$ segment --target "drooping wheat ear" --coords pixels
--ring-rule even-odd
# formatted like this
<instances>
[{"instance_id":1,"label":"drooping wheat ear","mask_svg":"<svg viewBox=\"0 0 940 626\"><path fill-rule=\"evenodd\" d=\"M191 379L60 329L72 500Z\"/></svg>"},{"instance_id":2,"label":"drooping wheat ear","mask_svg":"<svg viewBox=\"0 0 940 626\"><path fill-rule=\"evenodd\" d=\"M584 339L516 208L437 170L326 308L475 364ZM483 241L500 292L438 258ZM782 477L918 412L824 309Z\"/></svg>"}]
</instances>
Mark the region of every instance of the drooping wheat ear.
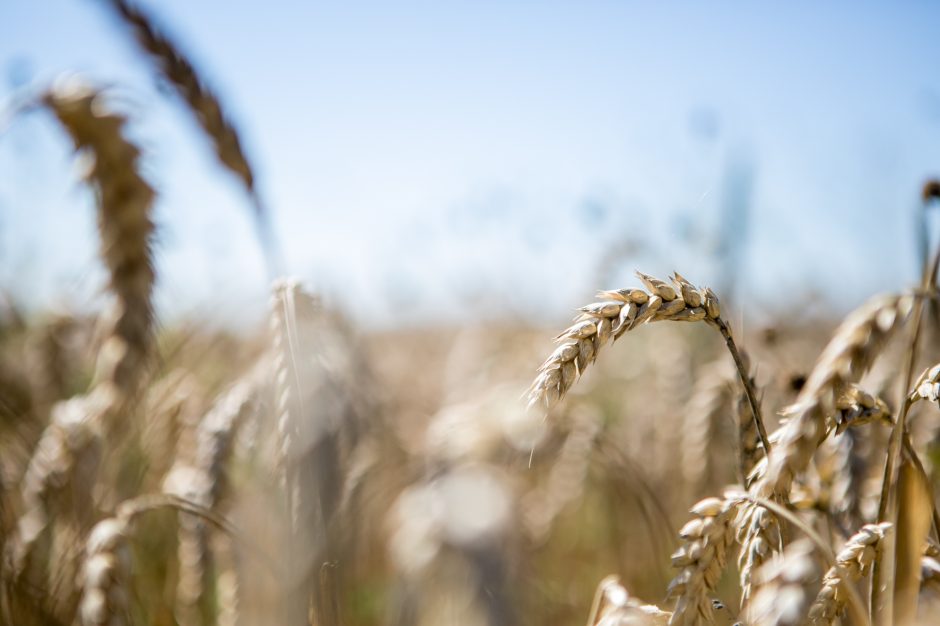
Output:
<instances>
[{"instance_id":1,"label":"drooping wheat ear","mask_svg":"<svg viewBox=\"0 0 940 626\"><path fill-rule=\"evenodd\" d=\"M644 323L656 321L713 321L719 318L720 307L717 299L709 289L700 291L676 274L674 285L637 272L647 289L623 289L612 291L603 291L598 294L599 301L582 307L573 325L555 338L560 345L539 369L539 373L529 390L529 406L541 405L548 410L565 395L577 379L596 358L598 353L609 341L618 339L624 333Z\"/></svg>"},{"instance_id":2,"label":"drooping wheat ear","mask_svg":"<svg viewBox=\"0 0 940 626\"><path fill-rule=\"evenodd\" d=\"M98 384L112 384L116 402L104 420L117 419L124 405L137 391L151 346L153 318L152 297L154 278L151 246L154 228L151 215L155 192L140 173L140 150L124 137L125 117L108 109L102 95L86 85L73 81L58 86L47 93L43 100L70 136L77 150L85 152L93 159L87 176L98 196L98 225L101 238L101 255L110 274L110 288L117 298L116 318L106 340L100 349L97 370Z\"/></svg>"},{"instance_id":3,"label":"drooping wheat ear","mask_svg":"<svg viewBox=\"0 0 940 626\"><path fill-rule=\"evenodd\" d=\"M701 497L702 488L715 484L717 470L714 460L715 443L719 436L720 428L730 411L733 395L733 372L728 368L726 360L720 360L703 366L704 374L697 383L683 415L683 423L680 433L681 444L679 448L683 460L680 464L684 481L693 497ZM753 425L748 406L746 406L747 421Z\"/></svg>"},{"instance_id":4,"label":"drooping wheat ear","mask_svg":"<svg viewBox=\"0 0 940 626\"><path fill-rule=\"evenodd\" d=\"M528 406L549 410L567 393L604 346L640 324L656 321L703 321L717 329L725 341L747 394L756 426L766 449L770 446L761 416L759 404L728 324L721 316L720 304L714 293L708 288L698 289L676 272L671 279L673 284L636 272L648 290L626 289L603 291L598 294L599 301L582 307L572 326L556 337L559 346L538 369L538 375L528 390Z\"/></svg>"},{"instance_id":5,"label":"drooping wheat ear","mask_svg":"<svg viewBox=\"0 0 940 626\"><path fill-rule=\"evenodd\" d=\"M676 598L675 609L669 622L670 626L698 625L711 623L713 608L711 596L718 583L725 565L728 550L734 539L733 522L740 500L729 498L706 498L690 509L695 516L678 532L684 543L672 556L673 566L681 570L670 585L669 596Z\"/></svg>"},{"instance_id":6,"label":"drooping wheat ear","mask_svg":"<svg viewBox=\"0 0 940 626\"><path fill-rule=\"evenodd\" d=\"M617 576L608 576L599 584L587 626L666 626L669 622L671 615L655 606L644 604L631 596L621 584Z\"/></svg>"},{"instance_id":7,"label":"drooping wheat ear","mask_svg":"<svg viewBox=\"0 0 940 626\"><path fill-rule=\"evenodd\" d=\"M794 478L806 469L831 424L830 420L837 414L839 400L848 390L851 383L856 382L868 369L875 360L884 341L905 322L912 309L914 300L912 296L881 296L870 301L848 316L840 326L822 354L794 404L785 411L788 420L779 443L769 457L767 471L756 486L759 497L785 496Z\"/></svg>"},{"instance_id":8,"label":"drooping wheat ear","mask_svg":"<svg viewBox=\"0 0 940 626\"><path fill-rule=\"evenodd\" d=\"M891 528L891 523L867 524L848 540L836 557L837 567L830 568L823 578L823 585L809 611L810 623L814 626L828 626L834 624L846 606L847 598L843 585L854 584L868 574L876 556L877 544Z\"/></svg>"},{"instance_id":9,"label":"drooping wheat ear","mask_svg":"<svg viewBox=\"0 0 940 626\"><path fill-rule=\"evenodd\" d=\"M811 590L818 581L820 572L818 565L813 556L813 543L807 539L799 539L789 544L781 556L765 564L756 572L755 579L758 587L748 607L749 623L771 626L798 626L804 624L813 596Z\"/></svg>"},{"instance_id":10,"label":"drooping wheat ear","mask_svg":"<svg viewBox=\"0 0 940 626\"><path fill-rule=\"evenodd\" d=\"M535 541L541 541L546 538L556 517L570 504L579 500L584 491L584 486L590 466L591 454L601 430L600 420L581 418L576 420L561 449L545 483L540 485L524 497L522 504L522 511L527 530Z\"/></svg>"},{"instance_id":11,"label":"drooping wheat ear","mask_svg":"<svg viewBox=\"0 0 940 626\"><path fill-rule=\"evenodd\" d=\"M164 77L169 81L187 104L213 145L220 162L241 180L251 197L256 200L255 179L254 173L242 148L239 136L223 110L220 102L190 62L172 41L157 29L152 20L127 0L108 0L121 19L130 26L140 47L151 57Z\"/></svg>"}]
</instances>

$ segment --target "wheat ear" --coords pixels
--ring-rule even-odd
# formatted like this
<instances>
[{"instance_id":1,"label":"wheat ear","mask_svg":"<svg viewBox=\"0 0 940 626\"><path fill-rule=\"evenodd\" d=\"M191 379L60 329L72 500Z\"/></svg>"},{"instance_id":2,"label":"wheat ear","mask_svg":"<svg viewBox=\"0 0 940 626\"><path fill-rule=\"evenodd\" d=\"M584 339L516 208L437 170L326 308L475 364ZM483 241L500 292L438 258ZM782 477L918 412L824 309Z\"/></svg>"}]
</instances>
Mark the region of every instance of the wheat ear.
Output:
<instances>
[{"instance_id":1,"label":"wheat ear","mask_svg":"<svg viewBox=\"0 0 940 626\"><path fill-rule=\"evenodd\" d=\"M851 389L851 384L855 382L869 369L887 338L905 322L913 307L913 296L878 296L850 314L840 326L821 355L795 403L784 412L788 420L780 430L779 440L759 470L759 476L751 488L751 492L762 498L786 498L796 476L805 471L817 449L831 428L838 428L837 417L840 413L840 402ZM751 576L768 557L773 546L779 543L779 526L774 515L759 505L752 502L744 506L738 520L738 538L741 543L740 572L742 592L742 604L750 598Z\"/></svg>"},{"instance_id":2,"label":"wheat ear","mask_svg":"<svg viewBox=\"0 0 940 626\"><path fill-rule=\"evenodd\" d=\"M690 509L694 516L678 533L684 543L672 556L673 566L681 570L670 585L669 595L676 598L676 605L669 622L670 626L690 626L711 623L713 608L711 596L719 581L726 561L727 551L734 539L733 522L739 501L733 498L706 498Z\"/></svg>"},{"instance_id":3,"label":"wheat ear","mask_svg":"<svg viewBox=\"0 0 940 626\"><path fill-rule=\"evenodd\" d=\"M130 26L140 47L153 59L161 73L178 92L195 116L203 130L212 143L220 162L239 178L251 196L255 197L255 175L242 148L239 136L222 107L219 99L206 84L192 64L171 40L158 30L151 19L130 2L123 0L108 0L123 21Z\"/></svg>"},{"instance_id":4,"label":"wheat ear","mask_svg":"<svg viewBox=\"0 0 940 626\"><path fill-rule=\"evenodd\" d=\"M196 450L192 468L185 464L176 466L166 481L165 491L185 498L211 510L215 510L226 489L229 462L233 452L235 439L242 425L258 413L260 407L256 376L252 375L238 382L220 397L199 424L196 435ZM208 588L212 581L209 575L212 558L209 548L209 529L202 517L180 511L178 556L180 572L177 588L178 617L183 624L195 624L207 621L207 611L203 608Z\"/></svg>"},{"instance_id":5,"label":"wheat ear","mask_svg":"<svg viewBox=\"0 0 940 626\"><path fill-rule=\"evenodd\" d=\"M912 296L881 296L870 301L847 317L825 349L794 404L785 411L788 420L779 443L769 457L767 470L757 486L757 494L762 497L787 494L794 477L806 469L815 451L825 436L838 410L838 401L848 390L850 384L856 382L869 368L877 356L885 340L904 323L911 312L914 300Z\"/></svg>"},{"instance_id":6,"label":"wheat ear","mask_svg":"<svg viewBox=\"0 0 940 626\"><path fill-rule=\"evenodd\" d=\"M151 348L153 315L151 300L154 279L151 248L153 226L150 215L155 192L139 173L139 149L124 137L125 118L107 108L102 95L86 85L75 81L58 85L43 96L43 103L55 116L80 151L87 152L93 159L87 178L98 195L98 224L101 240L101 255L110 274L110 288L117 298L116 317L99 352L95 386L88 396L71 400L54 409L52 423L44 430L23 480L22 495L25 510L9 547L14 575L18 576L24 571L35 542L42 536L49 522L48 508L53 495L70 482L90 494L97 463L94 452L101 437L120 426L137 393ZM88 470L82 481L73 481L76 466Z\"/></svg>"},{"instance_id":7,"label":"wheat ear","mask_svg":"<svg viewBox=\"0 0 940 626\"><path fill-rule=\"evenodd\" d=\"M599 292L598 301L581 308L572 325L555 338L560 345L542 364L528 392L528 406L550 409L563 398L605 345L644 323L659 321L703 321L717 329L725 341L746 391L754 420L765 449L769 450L770 446L760 412L760 407L739 351L733 339L730 327L721 316L721 308L717 297L709 288L699 289L675 272L671 283L637 272L646 289L624 289Z\"/></svg>"},{"instance_id":8,"label":"wheat ear","mask_svg":"<svg viewBox=\"0 0 940 626\"><path fill-rule=\"evenodd\" d=\"M830 568L823 578L823 585L809 611L810 623L814 626L833 625L844 609L847 601L843 585L854 584L869 573L876 556L877 545L891 528L891 523L867 524L848 540L836 557L837 567Z\"/></svg>"},{"instance_id":9,"label":"wheat ear","mask_svg":"<svg viewBox=\"0 0 940 626\"><path fill-rule=\"evenodd\" d=\"M813 543L807 539L800 539L790 544L779 558L765 564L756 572L755 579L759 586L748 606L748 615L751 623L769 626L798 626L804 624L812 597L810 590L818 580L819 568L813 556Z\"/></svg>"}]
</instances>

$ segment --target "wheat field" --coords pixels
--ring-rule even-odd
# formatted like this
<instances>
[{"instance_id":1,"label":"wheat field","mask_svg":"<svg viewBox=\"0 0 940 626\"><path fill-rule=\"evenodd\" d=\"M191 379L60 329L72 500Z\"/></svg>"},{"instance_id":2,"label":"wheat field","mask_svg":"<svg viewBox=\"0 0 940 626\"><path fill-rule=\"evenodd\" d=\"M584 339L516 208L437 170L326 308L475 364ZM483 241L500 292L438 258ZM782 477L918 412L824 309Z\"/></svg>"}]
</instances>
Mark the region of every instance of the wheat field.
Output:
<instances>
[{"instance_id":1,"label":"wheat field","mask_svg":"<svg viewBox=\"0 0 940 626\"><path fill-rule=\"evenodd\" d=\"M416 625L507 626L515 624L660 625L934 624L940 622L940 362L937 276L940 252L924 249L922 280L872 297L844 319L792 315L814 303L798 300L763 326L738 330L723 295L679 273L656 277L639 272L630 286L599 285L596 301L577 307L567 328L548 328L530 319L376 330L287 275L270 223L270 208L255 184L252 163L223 104L170 37L128 0L107 0L106 4L194 120L223 168L235 176L249 200L271 279L268 326L238 332L160 323L155 314L155 196L121 106L93 77L68 77L29 95L23 110L45 117L87 162L83 181L95 192L101 263L106 271L109 306L101 311L23 315L14 301L0 309L0 623L12 625ZM940 202L940 183L928 182L921 193L924 214ZM734 306L747 312L746 292Z\"/></svg>"}]
</instances>

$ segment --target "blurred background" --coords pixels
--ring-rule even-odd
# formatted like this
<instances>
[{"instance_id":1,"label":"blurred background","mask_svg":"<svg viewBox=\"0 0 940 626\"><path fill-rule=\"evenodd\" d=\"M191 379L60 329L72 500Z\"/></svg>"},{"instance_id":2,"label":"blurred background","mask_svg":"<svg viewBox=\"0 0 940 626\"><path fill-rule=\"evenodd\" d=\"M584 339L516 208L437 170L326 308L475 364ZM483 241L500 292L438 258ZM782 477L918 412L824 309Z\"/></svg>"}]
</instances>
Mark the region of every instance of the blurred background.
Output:
<instances>
[{"instance_id":1,"label":"blurred background","mask_svg":"<svg viewBox=\"0 0 940 626\"><path fill-rule=\"evenodd\" d=\"M362 319L379 326L513 316L556 322L597 288L623 286L635 268L661 275L678 268L693 281L747 294L733 305L756 319L811 293L840 313L874 292L912 281L918 268L914 231L921 183L940 168L940 40L934 31L940 11L934 3L795 3L753 6L730 2L653 5L627 2L271 3L167 0L147 7L219 91L256 164L288 270ZM9 0L0 5L0 98L6 102L68 70L111 85L133 117L132 134L145 148L147 168L158 191L158 304L162 319L211 315L215 323L237 325L262 319L266 306L267 278L247 207L232 176L218 168L178 99L157 97L161 89L113 17L96 1L52 0L41 3ZM104 280L96 262L92 195L75 181L67 141L43 114L3 119L0 157L0 286L26 307L87 307Z\"/></svg>"}]
</instances>

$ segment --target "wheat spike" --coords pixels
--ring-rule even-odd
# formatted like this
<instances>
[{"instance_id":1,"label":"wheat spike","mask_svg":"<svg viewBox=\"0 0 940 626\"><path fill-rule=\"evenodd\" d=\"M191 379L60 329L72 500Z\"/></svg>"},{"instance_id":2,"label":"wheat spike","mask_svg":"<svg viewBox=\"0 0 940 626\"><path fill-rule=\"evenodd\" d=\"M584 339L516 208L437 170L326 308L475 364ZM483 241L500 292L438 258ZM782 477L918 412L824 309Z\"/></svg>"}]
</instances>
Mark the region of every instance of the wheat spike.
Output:
<instances>
[{"instance_id":1,"label":"wheat spike","mask_svg":"<svg viewBox=\"0 0 940 626\"><path fill-rule=\"evenodd\" d=\"M215 510L227 486L227 469L233 452L235 439L242 424L256 415L259 410L257 374L253 373L237 383L220 397L199 424L196 435L196 452L191 466L187 460L176 465L165 482L164 491L200 505L209 510ZM179 534L178 558L180 565L180 574L177 588L178 618L182 624L199 624L208 621L209 616L203 606L208 588L212 581L209 575L212 558L209 548L209 529L202 517L181 511L179 515Z\"/></svg>"},{"instance_id":2,"label":"wheat spike","mask_svg":"<svg viewBox=\"0 0 940 626\"><path fill-rule=\"evenodd\" d=\"M885 340L905 322L913 307L913 296L882 296L873 299L848 316L837 330L817 362L794 404L785 411L787 421L781 428L779 438L765 463L754 470L759 476L751 487L752 492L762 498L788 498L795 477L806 470L815 452L831 428L837 427L836 416L840 410L840 400L851 394L851 384L857 381L872 364ZM743 605L750 596L752 575L769 555L778 538L777 523L774 516L760 505L747 503L738 519L738 538L742 545L740 567Z\"/></svg>"},{"instance_id":3,"label":"wheat spike","mask_svg":"<svg viewBox=\"0 0 940 626\"><path fill-rule=\"evenodd\" d=\"M712 594L720 579L726 560L727 551L734 539L733 522L739 503L738 499L730 498L708 498L697 503L690 511L695 515L678 533L684 543L672 556L673 566L681 570L670 584L669 595L676 598L676 605L669 622L670 626L692 626L711 623L713 609Z\"/></svg>"},{"instance_id":4,"label":"wheat spike","mask_svg":"<svg viewBox=\"0 0 940 626\"><path fill-rule=\"evenodd\" d=\"M189 107L212 144L221 163L241 180L251 197L256 200L255 175L242 148L239 136L223 109L219 100L178 47L156 28L151 19L131 3L124 0L109 0L112 6L121 19L131 27L140 46L154 61L162 74L174 87Z\"/></svg>"},{"instance_id":5,"label":"wheat spike","mask_svg":"<svg viewBox=\"0 0 940 626\"><path fill-rule=\"evenodd\" d=\"M97 370L98 384L111 384L116 397L112 409L104 419L114 419L136 392L150 350L153 319L152 296L154 277L151 246L154 227L151 218L154 191L139 173L139 149L124 137L125 118L109 110L101 94L81 83L69 82L49 91L43 100L73 140L77 150L87 152L93 159L87 178L98 194L98 224L101 240L101 255L110 273L110 288L117 298L116 318L108 337L100 349Z\"/></svg>"},{"instance_id":6,"label":"wheat spike","mask_svg":"<svg viewBox=\"0 0 940 626\"><path fill-rule=\"evenodd\" d=\"M625 289L599 292L597 302L582 307L571 326L555 338L560 345L539 368L539 373L529 390L528 401L530 407L539 406L549 409L562 399L605 345L644 323L659 321L706 321L714 324L721 314L718 300L709 289L699 290L677 274L673 285L641 273L636 274L648 289Z\"/></svg>"},{"instance_id":7,"label":"wheat spike","mask_svg":"<svg viewBox=\"0 0 940 626\"><path fill-rule=\"evenodd\" d=\"M771 626L799 626L804 624L812 597L810 590L818 579L819 569L812 555L813 549L812 543L806 539L800 539L790 544L779 558L765 564L756 572L755 579L758 587L748 607L749 623Z\"/></svg>"},{"instance_id":8,"label":"wheat spike","mask_svg":"<svg viewBox=\"0 0 940 626\"><path fill-rule=\"evenodd\" d=\"M781 544L780 525L776 516L769 509L747 501L742 505L735 521L736 537L740 547L738 560L739 578L741 590L741 605L745 606L752 595L754 579L754 575L769 559L774 550L778 550Z\"/></svg>"},{"instance_id":9,"label":"wheat spike","mask_svg":"<svg viewBox=\"0 0 940 626\"><path fill-rule=\"evenodd\" d=\"M101 238L101 255L110 273L110 288L117 298L116 316L99 351L95 386L88 396L71 400L53 410L52 423L45 429L24 477L21 489L25 512L7 550L11 556L14 575L19 576L25 569L34 544L42 537L49 522L48 509L52 497L68 484L90 493L95 474L97 445L103 436L119 427L137 393L151 348L153 315L151 300L154 277L151 248L153 225L150 217L154 192L139 173L139 150L124 137L125 118L107 108L102 95L83 83L74 81L58 85L44 95L43 102L70 136L76 148L94 158L87 176L98 197L98 225ZM83 471L82 481L74 481L76 468Z\"/></svg>"},{"instance_id":10,"label":"wheat spike","mask_svg":"<svg viewBox=\"0 0 940 626\"><path fill-rule=\"evenodd\" d=\"M546 538L556 517L570 504L577 501L583 493L590 465L591 456L596 441L602 430L598 419L582 418L574 420L574 426L566 438L546 481L527 494L523 501L523 516L529 533L535 541L541 541Z\"/></svg>"},{"instance_id":11,"label":"wheat spike","mask_svg":"<svg viewBox=\"0 0 940 626\"><path fill-rule=\"evenodd\" d=\"M871 300L846 318L822 354L794 404L785 411L788 421L779 444L770 455L766 472L756 489L759 496L786 495L793 478L806 469L816 449L827 433L830 418L836 414L840 398L848 391L850 384L856 382L872 364L882 344L907 318L912 309L914 299L910 296L883 296Z\"/></svg>"},{"instance_id":12,"label":"wheat spike","mask_svg":"<svg viewBox=\"0 0 940 626\"><path fill-rule=\"evenodd\" d=\"M823 585L809 611L809 621L814 626L828 626L834 624L844 609L847 601L843 585L855 583L868 574L876 555L877 544L891 528L891 523L865 525L847 541L836 557L837 567L830 568L823 578Z\"/></svg>"}]
</instances>

